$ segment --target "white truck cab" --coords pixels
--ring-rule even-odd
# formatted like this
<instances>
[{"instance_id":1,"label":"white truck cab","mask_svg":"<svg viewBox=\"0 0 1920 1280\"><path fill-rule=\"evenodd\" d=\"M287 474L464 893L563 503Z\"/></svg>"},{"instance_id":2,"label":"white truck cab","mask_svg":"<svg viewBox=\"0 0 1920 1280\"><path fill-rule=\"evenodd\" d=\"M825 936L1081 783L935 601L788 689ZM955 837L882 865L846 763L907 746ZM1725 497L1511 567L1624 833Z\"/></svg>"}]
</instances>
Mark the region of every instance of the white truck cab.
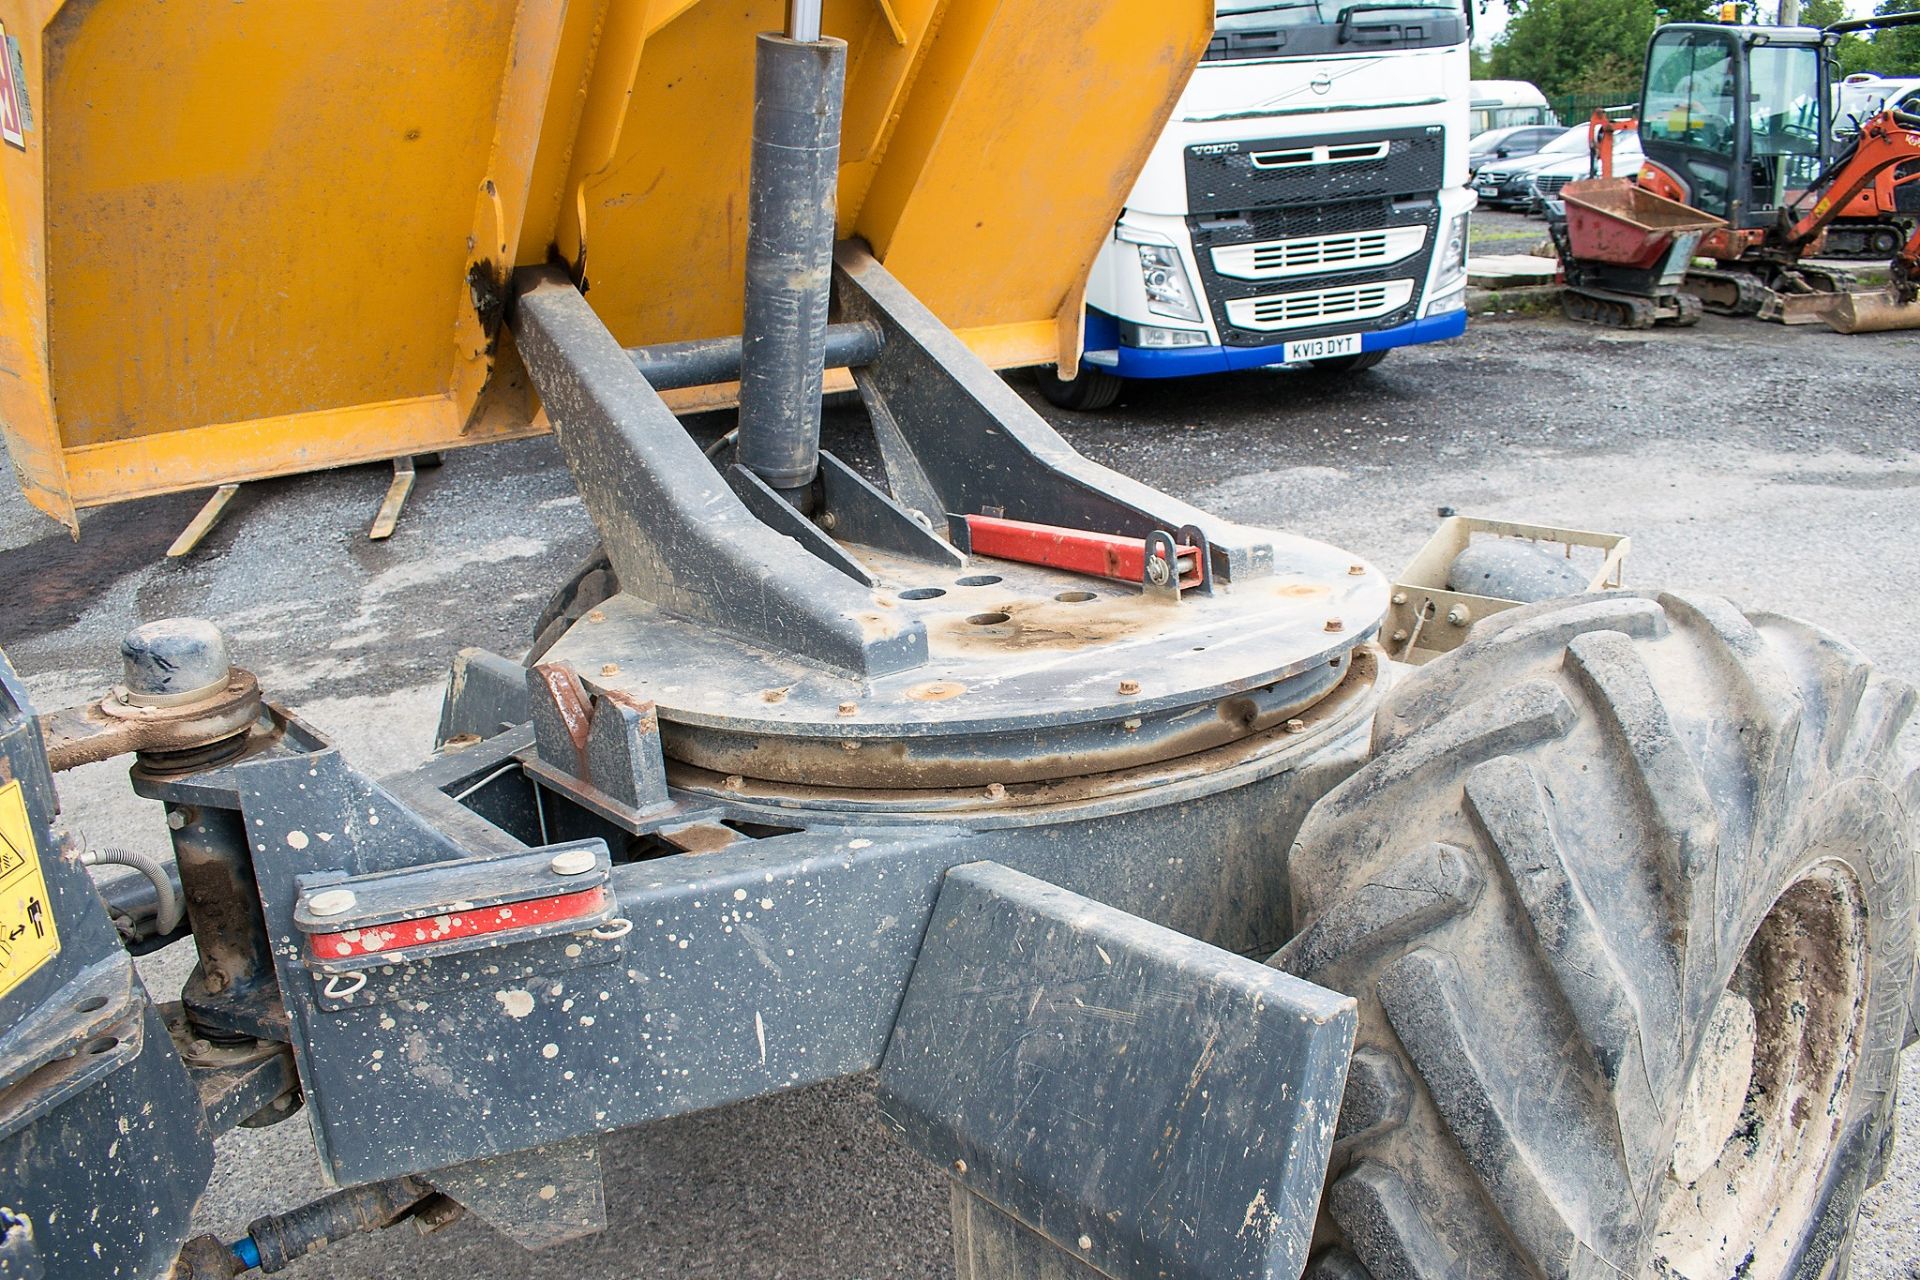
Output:
<instances>
[{"instance_id":1,"label":"white truck cab","mask_svg":"<svg viewBox=\"0 0 1920 1280\"><path fill-rule=\"evenodd\" d=\"M1216 34L1136 184L1089 278L1081 373L1070 381L1043 369L1040 386L1057 405L1088 410L1110 405L1125 379L1171 377L1282 364L1366 368L1395 346L1458 337L1464 330L1468 216L1475 199L1467 185L1469 21L1458 0L1218 0Z\"/></svg>"}]
</instances>

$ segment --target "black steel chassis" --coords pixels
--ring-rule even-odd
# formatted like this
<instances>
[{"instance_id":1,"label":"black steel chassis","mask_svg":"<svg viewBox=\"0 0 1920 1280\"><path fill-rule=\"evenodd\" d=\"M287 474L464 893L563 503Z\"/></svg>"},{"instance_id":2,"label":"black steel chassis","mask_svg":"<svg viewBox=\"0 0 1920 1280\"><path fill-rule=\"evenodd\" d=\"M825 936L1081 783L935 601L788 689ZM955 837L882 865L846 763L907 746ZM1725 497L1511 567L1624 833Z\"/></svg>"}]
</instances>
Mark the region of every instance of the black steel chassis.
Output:
<instances>
[{"instance_id":1,"label":"black steel chassis","mask_svg":"<svg viewBox=\"0 0 1920 1280\"><path fill-rule=\"evenodd\" d=\"M1310 804L1360 764L1384 668L1371 644L1379 576L1329 550L1223 524L1081 460L856 246L841 248L839 273L859 374L891 472L890 493L824 461L817 515L780 526L751 517L752 473L703 460L636 370L685 353L621 353L565 278L538 271L523 279L516 330L624 588L534 667L473 651L455 661L433 760L376 783L234 668L197 702L132 713L123 687L89 707L35 717L10 669L0 669L0 777L20 782L62 947L0 1002L0 1201L11 1215L0 1276L221 1277L279 1265L340 1235L408 1219L435 1226L465 1208L532 1248L604 1226L595 1139L603 1132L878 1068L884 1116L952 1177L961 1238L986 1277L1062 1259L1110 1276L1295 1276L1304 1264L1354 1030L1352 1002L1260 963L1286 939L1290 909L1282 856ZM1046 664L1063 692L1098 681L1106 696L1023 708L982 695L974 719L940 720L910 695L834 726L693 717L604 673L670 674L675 637L697 637L758 683L770 663L830 698L1005 657L952 657L920 622L864 628L835 599L872 607L889 574L979 570L893 495L948 511L1009 511L1079 528L1199 542L1208 572L1184 590L1106 583L1111 609L1141 612L1151 636L1126 647L1148 687L1120 685L1100 643L1072 644ZM61 768L131 752L134 789L163 807L201 960L177 1005L152 1002L77 856L56 834L49 754ZM303 1113L337 1196L258 1221L232 1242L185 1235L220 1131ZM875 786L791 781L775 760L764 776L723 775L683 758L782 741L798 760L873 749ZM1165 650L1241 625L1258 641L1255 668L1222 637L1219 664L1160 680ZM865 541L827 539L834 512Z\"/></svg>"},{"instance_id":2,"label":"black steel chassis","mask_svg":"<svg viewBox=\"0 0 1920 1280\"><path fill-rule=\"evenodd\" d=\"M1223 521L1082 458L856 242L832 242L843 44L761 36L743 337L622 351L566 266L521 270L504 320L606 546L605 599L556 611L566 628L530 666L472 650L454 660L433 759L395 778L371 780L230 662L217 630L182 619L136 628L123 647L127 680L90 705L37 716L0 655L0 806L2 907L35 874L58 949L0 950L0 1278L205 1280L280 1267L340 1236L408 1221L431 1230L468 1211L534 1249L603 1228L599 1134L877 1068L882 1113L913 1148L949 1172L960 1253L975 1280L1046 1276L1295 1278L1305 1266L1356 1025L1354 1001L1266 966L1292 921L1284 855L1311 805L1362 763L1387 667L1371 642L1388 603L1384 577L1334 547ZM160 805L173 844L185 924L161 935L156 906L95 895L79 848L56 832L55 771L131 753L134 791ZM334 1195L257 1220L236 1240L186 1235L219 1132L304 1115ZM819 449L820 386L826 361L851 367L883 466L868 476ZM735 455L704 457L657 392L737 377L743 386ZM177 1003L154 1004L128 958L191 933L199 960ZM1095 562L1058 560L1064 544L1095 548Z\"/></svg>"}]
</instances>

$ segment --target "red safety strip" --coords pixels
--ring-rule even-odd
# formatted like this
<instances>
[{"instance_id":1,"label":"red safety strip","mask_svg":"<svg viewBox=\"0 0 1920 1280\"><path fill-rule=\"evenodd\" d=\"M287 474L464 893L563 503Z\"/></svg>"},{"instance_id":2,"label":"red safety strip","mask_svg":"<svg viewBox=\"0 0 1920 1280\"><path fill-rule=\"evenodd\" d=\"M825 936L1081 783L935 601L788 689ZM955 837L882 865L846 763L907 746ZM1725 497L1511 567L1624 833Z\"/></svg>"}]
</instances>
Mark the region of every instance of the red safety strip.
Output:
<instances>
[{"instance_id":1,"label":"red safety strip","mask_svg":"<svg viewBox=\"0 0 1920 1280\"><path fill-rule=\"evenodd\" d=\"M972 551L984 556L1044 566L1136 584L1143 582L1147 552L1146 540L980 515L967 515L966 520ZM1196 586L1202 580L1196 547L1175 545L1181 587Z\"/></svg>"},{"instance_id":2,"label":"red safety strip","mask_svg":"<svg viewBox=\"0 0 1920 1280\"><path fill-rule=\"evenodd\" d=\"M603 885L582 891L329 933L310 935L310 954L322 961L388 953L412 947L566 921L595 914L608 904L608 892Z\"/></svg>"}]
</instances>

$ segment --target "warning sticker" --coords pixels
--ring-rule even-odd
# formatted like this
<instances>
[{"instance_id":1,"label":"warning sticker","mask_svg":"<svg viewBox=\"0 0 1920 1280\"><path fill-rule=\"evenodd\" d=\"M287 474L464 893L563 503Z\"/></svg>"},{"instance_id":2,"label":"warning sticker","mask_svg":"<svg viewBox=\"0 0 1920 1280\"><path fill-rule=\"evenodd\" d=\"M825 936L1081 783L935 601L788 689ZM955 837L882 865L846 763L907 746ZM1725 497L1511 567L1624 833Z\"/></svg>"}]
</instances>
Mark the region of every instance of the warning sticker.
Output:
<instances>
[{"instance_id":1,"label":"warning sticker","mask_svg":"<svg viewBox=\"0 0 1920 1280\"><path fill-rule=\"evenodd\" d=\"M25 149L25 131L31 126L22 59L18 56L18 42L0 26L0 139L19 148Z\"/></svg>"},{"instance_id":2,"label":"warning sticker","mask_svg":"<svg viewBox=\"0 0 1920 1280\"><path fill-rule=\"evenodd\" d=\"M5 995L57 953L60 945L21 783L16 780L0 788L0 997Z\"/></svg>"}]
</instances>

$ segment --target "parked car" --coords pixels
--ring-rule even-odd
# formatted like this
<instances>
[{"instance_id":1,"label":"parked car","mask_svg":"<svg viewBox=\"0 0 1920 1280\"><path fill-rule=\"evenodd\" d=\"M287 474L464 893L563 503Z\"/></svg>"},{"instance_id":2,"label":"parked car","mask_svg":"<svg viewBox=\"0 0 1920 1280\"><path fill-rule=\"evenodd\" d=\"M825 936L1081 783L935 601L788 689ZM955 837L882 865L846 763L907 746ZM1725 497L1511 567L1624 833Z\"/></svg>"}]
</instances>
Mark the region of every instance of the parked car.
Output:
<instances>
[{"instance_id":1,"label":"parked car","mask_svg":"<svg viewBox=\"0 0 1920 1280\"><path fill-rule=\"evenodd\" d=\"M1561 190L1568 182L1589 177L1592 171L1590 157L1584 154L1577 156L1563 156L1530 171L1528 176L1533 197L1526 207L1531 214L1543 212L1542 200L1558 197ZM1636 131L1615 135L1613 157L1613 176L1626 177L1637 174L1645 158Z\"/></svg>"},{"instance_id":2,"label":"parked car","mask_svg":"<svg viewBox=\"0 0 1920 1280\"><path fill-rule=\"evenodd\" d=\"M1536 154L1540 148L1561 135L1564 131L1559 125L1522 125L1494 129L1473 137L1469 145L1468 164L1470 175L1487 164L1510 159L1516 160Z\"/></svg>"},{"instance_id":3,"label":"parked car","mask_svg":"<svg viewBox=\"0 0 1920 1280\"><path fill-rule=\"evenodd\" d=\"M1589 163L1589 127L1585 123L1564 130L1531 156L1489 164L1475 173L1473 185L1482 207L1534 209L1537 199L1533 181L1536 175L1547 174L1557 177L1564 172L1568 179L1587 176ZM1637 168L1640 162L1639 142L1636 134L1621 134L1615 139L1616 169L1625 173Z\"/></svg>"}]
</instances>

